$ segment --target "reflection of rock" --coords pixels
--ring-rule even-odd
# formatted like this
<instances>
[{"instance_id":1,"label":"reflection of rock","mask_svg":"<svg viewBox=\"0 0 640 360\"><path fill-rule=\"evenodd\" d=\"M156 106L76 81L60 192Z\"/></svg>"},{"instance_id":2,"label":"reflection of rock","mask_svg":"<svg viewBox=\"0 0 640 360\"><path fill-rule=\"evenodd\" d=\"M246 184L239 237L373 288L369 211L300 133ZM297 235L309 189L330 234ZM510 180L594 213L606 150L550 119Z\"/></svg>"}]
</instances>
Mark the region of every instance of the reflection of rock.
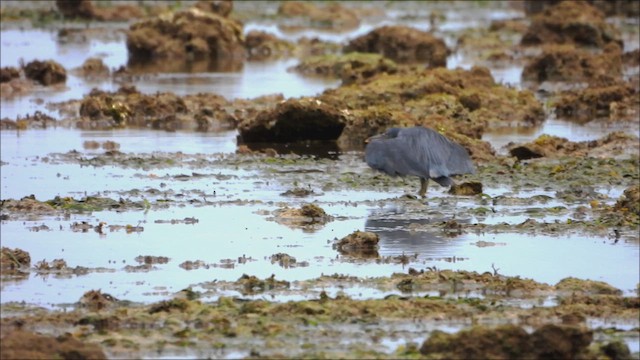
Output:
<instances>
[{"instance_id":1,"label":"reflection of rock","mask_svg":"<svg viewBox=\"0 0 640 360\"><path fill-rule=\"evenodd\" d=\"M239 124L239 140L246 143L257 142L291 142L305 140L334 140L339 137L345 125L345 119L344 114L332 106L315 99L291 99L277 105L275 109L262 111L253 119Z\"/></svg>"},{"instance_id":2,"label":"reflection of rock","mask_svg":"<svg viewBox=\"0 0 640 360\"><path fill-rule=\"evenodd\" d=\"M176 12L136 23L131 26L127 36L127 46L129 53L129 62L133 64L162 62L170 59L172 63L176 63L203 60L211 62L218 61L235 63L244 59L244 39L242 33L242 25L234 20L222 16L212 12L206 12L196 8Z\"/></svg>"},{"instance_id":3,"label":"reflection of rock","mask_svg":"<svg viewBox=\"0 0 640 360\"><path fill-rule=\"evenodd\" d=\"M355 231L355 232L341 239L332 245L334 249L335 249L343 255L347 255L355 257L376 258L379 256L378 251L378 247L379 237L376 233L360 231Z\"/></svg>"},{"instance_id":4,"label":"reflection of rock","mask_svg":"<svg viewBox=\"0 0 640 360\"><path fill-rule=\"evenodd\" d=\"M638 137L622 132L613 132L597 140L574 142L565 138L543 134L532 142L523 144L508 144L509 153L521 160L525 160L543 157L579 156L585 156L589 154L605 154L609 157L635 151L637 154L638 144Z\"/></svg>"},{"instance_id":5,"label":"reflection of rock","mask_svg":"<svg viewBox=\"0 0 640 360\"><path fill-rule=\"evenodd\" d=\"M422 255L431 256L431 255L440 257L441 253L447 253L452 243L443 236L448 234L444 227L447 218L439 217L420 218L410 217L403 209L394 208L392 209L387 209L381 212L370 215L365 222L365 231L373 232L379 236L380 240L378 244L382 253L403 254L414 254L418 253Z\"/></svg>"},{"instance_id":6,"label":"reflection of rock","mask_svg":"<svg viewBox=\"0 0 640 360\"><path fill-rule=\"evenodd\" d=\"M374 30L367 34L354 39L345 47L344 52L357 52L378 53L399 63L426 62L429 67L442 67L446 66L446 59L450 52L444 41L428 33L410 27L402 26L384 26Z\"/></svg>"},{"instance_id":7,"label":"reflection of rock","mask_svg":"<svg viewBox=\"0 0 640 360\"><path fill-rule=\"evenodd\" d=\"M27 78L34 80L43 85L47 86L59 83L65 83L67 75L65 68L60 64L52 60L42 61L35 60L30 62L24 67L24 71Z\"/></svg>"},{"instance_id":8,"label":"reflection of rock","mask_svg":"<svg viewBox=\"0 0 640 360\"><path fill-rule=\"evenodd\" d=\"M526 81L532 81L540 83L546 81L564 81L587 82L603 81L600 79L615 79L620 78L622 71L622 52L620 47L616 44L607 45L602 54L594 54L586 50L579 49L569 45L552 45L544 47L542 53L525 65L522 75L522 79Z\"/></svg>"},{"instance_id":9,"label":"reflection of rock","mask_svg":"<svg viewBox=\"0 0 640 360\"><path fill-rule=\"evenodd\" d=\"M436 329L422 345L419 351L424 355L432 356L436 358L464 358L468 359L489 358L522 358L543 359L548 358L561 359L576 358L586 353L593 338L593 332L585 328L563 325L548 324L542 326L530 335L521 327L513 325L504 325L494 328L478 326L451 335Z\"/></svg>"},{"instance_id":10,"label":"reflection of rock","mask_svg":"<svg viewBox=\"0 0 640 360\"><path fill-rule=\"evenodd\" d=\"M559 44L566 44L571 43L581 46L594 46L602 48L612 42L616 43L622 48L622 41L617 29L605 21L605 16L600 10L584 1L563 1L556 5L547 8L541 13L533 16L530 27L521 40L522 45Z\"/></svg>"}]
</instances>

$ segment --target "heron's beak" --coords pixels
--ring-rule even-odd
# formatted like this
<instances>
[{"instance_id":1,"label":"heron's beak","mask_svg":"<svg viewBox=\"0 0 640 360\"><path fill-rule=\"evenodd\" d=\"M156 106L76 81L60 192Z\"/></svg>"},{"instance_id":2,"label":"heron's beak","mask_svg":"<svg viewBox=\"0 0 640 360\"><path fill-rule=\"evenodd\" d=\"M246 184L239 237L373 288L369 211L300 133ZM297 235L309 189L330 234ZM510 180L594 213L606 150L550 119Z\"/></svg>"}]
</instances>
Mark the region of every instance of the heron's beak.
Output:
<instances>
[{"instance_id":1,"label":"heron's beak","mask_svg":"<svg viewBox=\"0 0 640 360\"><path fill-rule=\"evenodd\" d=\"M370 143L372 141L380 138L384 136L384 134L378 134L380 135L375 135L365 139L364 142L366 144Z\"/></svg>"}]
</instances>

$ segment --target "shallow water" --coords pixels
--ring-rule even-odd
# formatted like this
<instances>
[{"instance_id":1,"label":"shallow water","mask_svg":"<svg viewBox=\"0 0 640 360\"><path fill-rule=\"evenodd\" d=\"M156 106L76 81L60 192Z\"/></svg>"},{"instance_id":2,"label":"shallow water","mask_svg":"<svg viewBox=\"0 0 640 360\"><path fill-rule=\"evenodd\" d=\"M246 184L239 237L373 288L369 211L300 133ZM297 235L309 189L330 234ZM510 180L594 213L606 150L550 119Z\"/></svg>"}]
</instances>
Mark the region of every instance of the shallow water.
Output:
<instances>
[{"instance_id":1,"label":"shallow water","mask_svg":"<svg viewBox=\"0 0 640 360\"><path fill-rule=\"evenodd\" d=\"M263 174L238 168L207 168L203 172L223 175L222 180L207 178L182 182L164 175L189 174L195 170L176 167L148 170L110 166L88 167L42 160L75 149L90 158L103 150L84 150L84 141L116 141L122 152L133 154L169 153L198 154L228 154L236 151L236 131L207 133L140 130L86 131L59 128L55 129L1 132L1 199L17 199L33 194L39 201L61 196L99 195L118 199L125 191L132 200L141 201L145 195L133 195L133 190L159 189L163 185L193 200L213 202L213 206L180 205L145 211L105 211L59 218L39 217L18 221L1 221L0 234L3 246L29 251L33 262L63 258L70 267L107 268L105 272L59 278L31 273L26 279L1 282L2 302L21 301L47 306L75 303L87 290L99 289L116 297L133 301L150 302L165 298L182 289L216 280L236 280L244 274L295 281L336 273L372 277L407 271L407 267L492 271L497 268L500 274L522 277L553 284L568 276L605 281L630 295L640 280L637 264L640 248L637 237L616 242L607 237L590 237L582 235L546 236L522 234L465 234L451 238L429 232L406 230L406 226L450 219L450 213L438 213L438 203L425 205L434 211L428 216L382 205L384 200L401 196L404 190L396 188L392 194L370 191L327 191L311 198L297 199L280 196L294 184L262 178ZM281 92L286 98L318 94L328 88L338 86L339 81L306 78L286 70L298 62L292 59L263 62L247 62L236 72L146 74L135 79L134 84L141 92L171 91L179 95L213 92L234 100ZM69 69L80 66L88 57L99 56L112 70L128 62L123 34L116 28L106 36L90 35L83 43L58 41L56 30L1 30L0 66L16 66L22 61L54 59ZM543 134L557 135L576 141L596 139L613 130L637 131L638 124L614 125L600 120L583 125L551 118L538 127L496 129L483 137L502 153L507 142L527 142ZM14 119L37 110L46 112L45 103L78 99L95 87L112 92L120 86L115 81L87 81L70 73L64 89L42 89L27 97L0 100L0 117ZM356 230L375 231L381 238L379 253L382 257L419 254L409 265L342 259L331 246L331 242ZM317 230L293 229L269 220L266 214L284 205L295 206L314 200L336 219ZM310 35L337 42L368 32L374 25L366 23L351 32L337 34L308 31L290 33L265 23L248 24L244 32L259 28L291 40ZM447 14L447 22L440 27L444 33L478 25L478 21L519 16L518 12L488 10L489 15L472 21L454 12ZM524 207L504 206L482 220L486 225L502 222L518 224L530 217ZM144 232L127 234L124 230L103 233L70 231L70 224L83 221L95 224L144 226ZM139 255L168 256L170 261L149 271L125 272L126 265L138 265L133 258ZM178 267L182 262L199 260L218 265L226 259L236 260L244 255L254 260L230 268L216 267L188 271ZM522 68L491 68L497 82L519 87ZM286 269L270 262L269 257L283 251L309 266ZM415 21L402 12L392 12L386 23L400 22L424 29L428 26L417 12ZM374 289L333 289L357 297L380 297L386 294ZM195 216L199 222L191 225L155 223L159 220L182 219ZM512 191L497 184L483 190L492 197ZM448 67L471 67L463 57L451 56ZM621 194L622 189L597 189L612 202ZM544 221L566 221L568 215L541 215ZM30 227L47 225L51 231L30 231ZM441 188L429 190L438 197L446 196ZM476 246L479 241L497 243L486 247ZM345 166L339 155L334 166ZM460 199L459 206L474 206ZM387 339L388 346L394 347L394 340ZM477 217L463 220L478 223ZM365 166L352 171L368 171Z\"/></svg>"}]
</instances>

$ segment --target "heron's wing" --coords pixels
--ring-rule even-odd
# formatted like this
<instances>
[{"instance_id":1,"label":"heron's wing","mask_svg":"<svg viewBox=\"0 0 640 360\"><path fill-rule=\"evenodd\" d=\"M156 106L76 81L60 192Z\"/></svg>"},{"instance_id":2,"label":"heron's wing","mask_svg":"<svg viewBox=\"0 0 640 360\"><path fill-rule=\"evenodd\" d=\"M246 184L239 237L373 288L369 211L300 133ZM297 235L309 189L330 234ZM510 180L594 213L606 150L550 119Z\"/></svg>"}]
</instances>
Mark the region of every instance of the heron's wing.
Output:
<instances>
[{"instance_id":1,"label":"heron's wing","mask_svg":"<svg viewBox=\"0 0 640 360\"><path fill-rule=\"evenodd\" d=\"M417 163L422 164L422 168L428 169L428 177L432 178L445 177L462 174L475 172L474 166L466 149L457 143L453 142L434 130L422 127L416 127L401 130L396 139L412 144L408 148L414 149L415 153L413 155Z\"/></svg>"},{"instance_id":2,"label":"heron's wing","mask_svg":"<svg viewBox=\"0 0 640 360\"><path fill-rule=\"evenodd\" d=\"M391 139L376 139L367 144L365 151L365 160L371 168L384 172L389 175L393 176L402 175L400 176L413 175L428 178L428 171L417 162L417 158L409 150L405 143L396 137Z\"/></svg>"}]
</instances>

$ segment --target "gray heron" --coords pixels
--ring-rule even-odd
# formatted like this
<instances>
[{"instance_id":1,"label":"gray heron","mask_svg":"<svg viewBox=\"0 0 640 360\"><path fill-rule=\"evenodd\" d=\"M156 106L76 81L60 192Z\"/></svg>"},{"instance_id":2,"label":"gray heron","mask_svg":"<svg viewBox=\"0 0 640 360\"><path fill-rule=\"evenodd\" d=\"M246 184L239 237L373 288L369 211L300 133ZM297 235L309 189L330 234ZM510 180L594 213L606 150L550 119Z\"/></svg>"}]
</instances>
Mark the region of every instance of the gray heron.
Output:
<instances>
[{"instance_id":1,"label":"gray heron","mask_svg":"<svg viewBox=\"0 0 640 360\"><path fill-rule=\"evenodd\" d=\"M421 184L419 195L424 198L426 194L429 178L442 186L450 186L455 184L450 176L471 173L475 172L474 166L466 149L457 143L450 140L436 131L422 126L416 126L407 128L390 128L385 133L371 137L366 140L365 161L370 167L392 176L416 176L420 178Z\"/></svg>"}]
</instances>

